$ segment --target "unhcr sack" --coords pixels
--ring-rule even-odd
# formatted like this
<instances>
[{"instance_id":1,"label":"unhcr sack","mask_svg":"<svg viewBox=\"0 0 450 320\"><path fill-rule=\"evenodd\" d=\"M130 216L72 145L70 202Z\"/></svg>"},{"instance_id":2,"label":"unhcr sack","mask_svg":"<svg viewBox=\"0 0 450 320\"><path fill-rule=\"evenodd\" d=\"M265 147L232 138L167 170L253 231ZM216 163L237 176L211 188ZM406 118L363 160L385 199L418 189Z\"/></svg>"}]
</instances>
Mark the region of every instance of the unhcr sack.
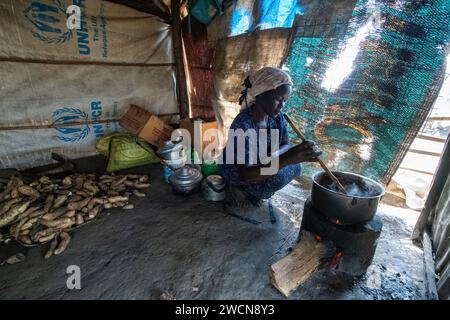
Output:
<instances>
[{"instance_id":1,"label":"unhcr sack","mask_svg":"<svg viewBox=\"0 0 450 320\"><path fill-rule=\"evenodd\" d=\"M27 168L52 162L51 151L56 152L68 158L78 158L96 153L95 142L106 134L121 130L118 121L132 103L138 105L155 115L178 113L171 33L171 26L165 23L158 17L106 1L94 0L0 0L0 113L0 168L10 167ZM77 5L81 10L80 30L69 30L66 24L67 17L66 10L69 5Z\"/></svg>"},{"instance_id":2,"label":"unhcr sack","mask_svg":"<svg viewBox=\"0 0 450 320\"><path fill-rule=\"evenodd\" d=\"M142 63L149 64L174 62L172 51L171 28L158 17L120 5L105 1L93 0L15 0L11 1L0 1L0 58L13 58L64 61L97 61L123 63ZM67 6L75 5L80 8L80 28L71 30L67 26Z\"/></svg>"}]
</instances>

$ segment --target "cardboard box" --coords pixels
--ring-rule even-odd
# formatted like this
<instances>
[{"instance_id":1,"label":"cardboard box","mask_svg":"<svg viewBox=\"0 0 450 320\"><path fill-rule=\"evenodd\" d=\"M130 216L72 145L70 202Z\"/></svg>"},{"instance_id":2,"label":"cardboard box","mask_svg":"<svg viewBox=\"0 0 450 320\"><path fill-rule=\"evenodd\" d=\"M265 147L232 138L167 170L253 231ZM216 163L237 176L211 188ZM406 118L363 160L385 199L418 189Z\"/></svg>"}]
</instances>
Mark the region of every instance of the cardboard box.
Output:
<instances>
[{"instance_id":1,"label":"cardboard box","mask_svg":"<svg viewBox=\"0 0 450 320\"><path fill-rule=\"evenodd\" d=\"M173 128L165 123L156 116L152 115L140 132L139 136L151 144L155 146L159 147L163 145L165 141L170 140Z\"/></svg>"},{"instance_id":2,"label":"cardboard box","mask_svg":"<svg viewBox=\"0 0 450 320\"><path fill-rule=\"evenodd\" d=\"M204 136L205 132L210 129L218 130L218 125L216 121L206 122L199 120L185 118L180 120L180 128L185 129L189 131L191 136L191 142L193 147L196 147L195 140L196 138L200 140L197 142L198 146L202 145L202 154L208 144L213 143L218 144L218 139L217 134L212 137L208 140ZM194 136L196 131L198 136ZM196 150L198 152L200 151Z\"/></svg>"},{"instance_id":3,"label":"cardboard box","mask_svg":"<svg viewBox=\"0 0 450 320\"><path fill-rule=\"evenodd\" d=\"M149 112L135 105L130 105L129 109L123 117L119 120L119 124L129 132L137 135L156 147L160 147L165 141L170 139L173 128L165 123L155 115L153 115Z\"/></svg>"},{"instance_id":4,"label":"cardboard box","mask_svg":"<svg viewBox=\"0 0 450 320\"><path fill-rule=\"evenodd\" d=\"M119 120L119 124L129 132L137 135L142 129L150 118L151 117L151 113L135 105L130 105L130 107L123 117Z\"/></svg>"}]
</instances>

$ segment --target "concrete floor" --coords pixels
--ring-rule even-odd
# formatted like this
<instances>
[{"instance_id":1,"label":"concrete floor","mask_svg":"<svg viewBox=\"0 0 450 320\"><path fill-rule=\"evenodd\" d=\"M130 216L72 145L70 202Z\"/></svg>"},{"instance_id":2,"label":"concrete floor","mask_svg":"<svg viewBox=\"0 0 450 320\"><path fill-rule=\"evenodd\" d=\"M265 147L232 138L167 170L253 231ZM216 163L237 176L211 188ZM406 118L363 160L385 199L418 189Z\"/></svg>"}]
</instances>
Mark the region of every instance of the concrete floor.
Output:
<instances>
[{"instance_id":1,"label":"concrete floor","mask_svg":"<svg viewBox=\"0 0 450 320\"><path fill-rule=\"evenodd\" d=\"M218 204L204 202L199 194L186 198L173 195L169 186L162 181L162 168L158 165L150 168L152 175L152 184L148 197L134 201L137 205L134 210L110 210L98 220L73 231L71 243L65 252L48 260L43 258L48 246L25 248L13 243L0 245L0 262L11 254L22 252L26 255L26 260L20 264L0 266L0 299L160 299L162 293L168 293L179 299L285 299L269 282L269 266L286 255L297 240L303 204L309 192L296 181L282 190L274 197L273 204L277 206L278 222L273 225L268 222L268 214L264 211L261 216L266 222L257 226L227 215ZM409 238L417 212L381 205L379 212L384 224L374 261L367 274L357 279L330 271L317 272L291 295L288 299L423 299L423 270L422 251L413 245ZM66 286L66 268L70 265L78 265L81 269L81 290L68 290Z\"/></svg>"}]
</instances>

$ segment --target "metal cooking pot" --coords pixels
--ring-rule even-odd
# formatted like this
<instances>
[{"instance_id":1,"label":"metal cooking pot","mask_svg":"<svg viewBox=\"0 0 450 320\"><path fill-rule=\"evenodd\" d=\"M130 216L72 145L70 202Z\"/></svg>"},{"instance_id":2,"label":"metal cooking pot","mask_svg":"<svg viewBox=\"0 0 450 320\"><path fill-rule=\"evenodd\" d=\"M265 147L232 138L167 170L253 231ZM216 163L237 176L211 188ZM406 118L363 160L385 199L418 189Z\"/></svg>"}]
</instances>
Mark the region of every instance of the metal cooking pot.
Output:
<instances>
[{"instance_id":1,"label":"metal cooking pot","mask_svg":"<svg viewBox=\"0 0 450 320\"><path fill-rule=\"evenodd\" d=\"M357 174L346 172L333 171L333 173L345 187L354 184L364 186L368 194L363 196L359 195L346 195L328 188L333 183L325 172L318 172L312 176L313 183L311 197L313 207L321 213L327 218L339 224L346 225L360 224L371 220L377 211L378 203L384 195L385 189L382 185L371 179Z\"/></svg>"},{"instance_id":2,"label":"metal cooking pot","mask_svg":"<svg viewBox=\"0 0 450 320\"><path fill-rule=\"evenodd\" d=\"M211 175L209 176L203 180L202 185L202 189L203 197L208 201L222 201L225 199L226 193L226 189L225 191L226 186L225 182L222 176L218 175Z\"/></svg>"},{"instance_id":3,"label":"metal cooking pot","mask_svg":"<svg viewBox=\"0 0 450 320\"><path fill-rule=\"evenodd\" d=\"M184 149L182 144L180 143L175 143L170 140L164 142L163 146L162 146L158 149L157 153L159 157L165 160L173 161L175 162L185 158Z\"/></svg>"},{"instance_id":4,"label":"metal cooking pot","mask_svg":"<svg viewBox=\"0 0 450 320\"><path fill-rule=\"evenodd\" d=\"M169 180L172 186L174 194L185 195L189 195L199 190L201 183L203 177L200 171L192 167L185 166L175 171L170 177Z\"/></svg>"}]
</instances>

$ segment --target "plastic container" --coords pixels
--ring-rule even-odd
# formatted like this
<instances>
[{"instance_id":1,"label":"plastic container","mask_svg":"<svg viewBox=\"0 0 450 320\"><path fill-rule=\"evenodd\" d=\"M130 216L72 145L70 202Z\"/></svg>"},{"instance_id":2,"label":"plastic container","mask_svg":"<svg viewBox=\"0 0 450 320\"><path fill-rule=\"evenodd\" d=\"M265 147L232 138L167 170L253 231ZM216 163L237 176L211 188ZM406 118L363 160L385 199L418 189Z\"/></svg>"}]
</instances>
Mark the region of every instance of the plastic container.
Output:
<instances>
[{"instance_id":1,"label":"plastic container","mask_svg":"<svg viewBox=\"0 0 450 320\"><path fill-rule=\"evenodd\" d=\"M169 167L165 166L163 166L163 176L164 180L166 183L170 183L170 178L173 172Z\"/></svg>"},{"instance_id":2,"label":"plastic container","mask_svg":"<svg viewBox=\"0 0 450 320\"><path fill-rule=\"evenodd\" d=\"M218 174L219 169L218 164L214 162L208 163L205 162L201 164L201 169L202 173L205 177Z\"/></svg>"},{"instance_id":3,"label":"plastic container","mask_svg":"<svg viewBox=\"0 0 450 320\"><path fill-rule=\"evenodd\" d=\"M201 163L201 168L202 172L205 177L207 176L214 175L218 174L219 170L219 164L218 166L219 161L219 157L215 157L213 158L204 159L202 165Z\"/></svg>"}]
</instances>

